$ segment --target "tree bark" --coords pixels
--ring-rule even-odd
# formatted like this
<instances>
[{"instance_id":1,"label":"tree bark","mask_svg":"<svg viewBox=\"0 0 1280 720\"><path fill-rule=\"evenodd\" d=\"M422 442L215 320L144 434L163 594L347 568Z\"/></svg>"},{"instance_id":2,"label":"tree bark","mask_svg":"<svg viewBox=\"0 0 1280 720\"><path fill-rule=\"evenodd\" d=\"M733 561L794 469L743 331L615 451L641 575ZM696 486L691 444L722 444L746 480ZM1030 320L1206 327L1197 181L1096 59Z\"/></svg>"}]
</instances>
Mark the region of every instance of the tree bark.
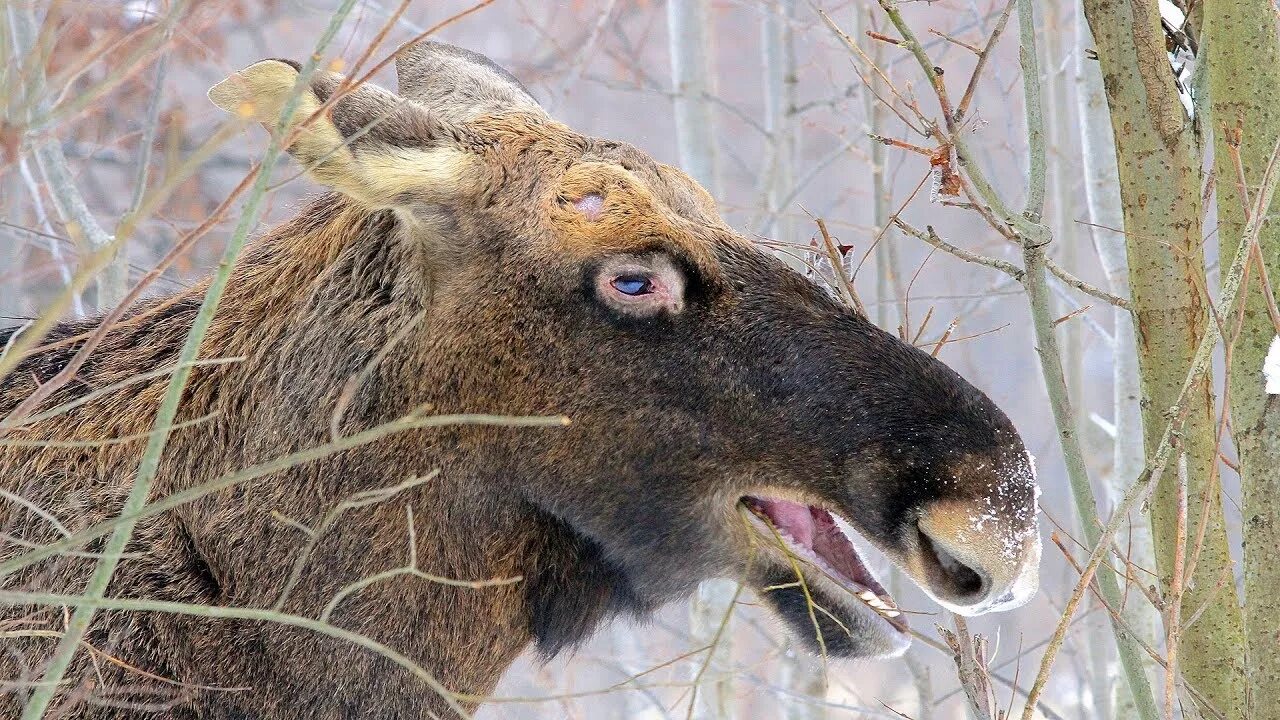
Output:
<instances>
[{"instance_id":1,"label":"tree bark","mask_svg":"<svg viewBox=\"0 0 1280 720\"><path fill-rule=\"evenodd\" d=\"M714 84L710 52L709 0L670 0L667 4L668 38L672 75L674 112L678 152L683 169L715 197L719 189L717 146L714 127L714 113L708 96Z\"/></svg>"},{"instance_id":2,"label":"tree bark","mask_svg":"<svg viewBox=\"0 0 1280 720\"><path fill-rule=\"evenodd\" d=\"M1280 457L1280 397L1265 394L1260 367L1277 329L1270 318L1258 268L1252 267L1241 332L1233 347L1228 383L1232 424L1239 454L1244 506L1244 610L1247 716L1254 720L1280 719L1280 563ZM1219 245L1224 266L1232 260L1247 220L1237 184L1238 176L1229 142L1231 134L1240 133L1239 154L1246 187L1252 198L1280 132L1280 40L1277 36L1275 7L1267 0L1215 0L1203 7L1202 62L1207 61L1211 126L1214 135ZM1258 239L1269 277L1280 277L1280 230L1273 206Z\"/></svg>"},{"instance_id":3,"label":"tree bark","mask_svg":"<svg viewBox=\"0 0 1280 720\"><path fill-rule=\"evenodd\" d=\"M77 187L59 141L53 138L35 143L33 155L47 186L50 195L68 234L75 239L85 253L99 251L113 243L114 239L97 221ZM97 279L100 310L113 307L128 289L128 263L126 253L117 247L112 259L100 272ZM10 6L7 10L16 58L35 50L35 42L39 27L34 10ZM29 121L38 113L46 110L50 103L45 96L46 84L43 58L31 64L32 74L24 91L32 103L24 120Z\"/></svg>"},{"instance_id":4,"label":"tree bark","mask_svg":"<svg viewBox=\"0 0 1280 720\"><path fill-rule=\"evenodd\" d=\"M1185 115L1169 65L1157 3L1151 0L1085 0L1084 9L1096 42L1116 143L1132 299L1136 320L1143 412L1147 446L1155 447L1167 413L1172 409L1207 323L1201 220L1201 150L1195 124ZM1189 618L1203 606L1204 612L1194 625L1183 629L1182 647L1195 649L1180 656L1182 677L1228 718L1244 718L1241 648L1243 640L1241 616L1235 594L1219 489L1213 479L1216 461L1214 404L1209 382L1201 380L1176 412L1184 418L1180 442L1187 466L1189 555L1194 555L1196 534L1203 529L1203 546L1181 599L1182 617ZM1149 502L1158 571L1165 588L1175 574L1179 481L1176 473L1165 473ZM1199 528L1201 516L1208 526Z\"/></svg>"},{"instance_id":5,"label":"tree bark","mask_svg":"<svg viewBox=\"0 0 1280 720\"><path fill-rule=\"evenodd\" d=\"M764 235L790 241L795 241L794 223L785 216L787 209L781 205L794 189L797 142L792 115L795 105L796 78L794 41L790 26L795 14L795 0L780 0L765 6L762 13L761 35L763 86L764 127L769 134L771 163L767 184Z\"/></svg>"},{"instance_id":6,"label":"tree bark","mask_svg":"<svg viewBox=\"0 0 1280 720\"><path fill-rule=\"evenodd\" d=\"M1065 63L1069 39L1064 25L1071 6L1062 0L1042 4L1040 28L1041 75L1039 79L1044 90L1043 110L1049 153L1055 160L1047 164L1048 225L1057 241L1060 264L1076 272L1085 253L1082 234L1072 220L1075 216L1074 178L1068 179L1063 158L1078 157L1071 128L1076 127L1072 104L1068 98L1068 69ZM1112 690L1120 684L1112 682L1117 671L1112 640L1105 632L1093 632L1085 639L1087 660L1083 673L1092 698L1092 708L1098 717L1115 717L1112 707ZM1061 333L1064 367L1071 403L1082 410L1077 417L1080 424L1077 428L1083 443L1091 446L1085 410L1088 406L1085 379L1085 360L1090 330L1082 321L1064 322ZM1060 296L1058 316L1067 316L1079 307L1070 296Z\"/></svg>"},{"instance_id":7,"label":"tree bark","mask_svg":"<svg viewBox=\"0 0 1280 720\"><path fill-rule=\"evenodd\" d=\"M875 248L876 278L876 324L886 331L894 332L906 314L905 300L900 281L896 229L891 223L893 191L887 170L887 146L883 143L871 139L870 145L872 194L872 225L879 240ZM879 74L872 73L870 80L870 92L864 93L865 105L871 135L885 134L888 126L888 110L878 97L886 97L887 91ZM878 67L884 67L885 44L876 42L871 47L872 62ZM851 252L846 258L846 274L849 274L856 259ZM854 28L861 28L861 23L855 23ZM861 32L855 31L854 36L860 36Z\"/></svg>"},{"instance_id":8,"label":"tree bark","mask_svg":"<svg viewBox=\"0 0 1280 720\"><path fill-rule=\"evenodd\" d=\"M1110 118L1101 74L1096 61L1088 59L1086 52L1095 46L1087 24L1082 20L1076 23L1077 103L1080 120L1087 214L1095 249L1112 293L1126 298L1130 295L1123 229L1124 219L1118 184L1118 171ZM1143 425L1139 400L1141 393L1132 314L1124 308L1113 308L1113 422L1115 430L1112 469L1108 482L1103 485L1107 502L1114 506L1144 467ZM1144 598L1131 594L1122 614L1127 623L1142 640L1152 644L1159 631L1159 614ZM1145 517L1137 513L1131 519L1125 544L1135 565L1147 568L1154 567L1154 552L1150 527ZM1140 716L1127 684L1114 683L1114 715L1121 720Z\"/></svg>"}]
</instances>

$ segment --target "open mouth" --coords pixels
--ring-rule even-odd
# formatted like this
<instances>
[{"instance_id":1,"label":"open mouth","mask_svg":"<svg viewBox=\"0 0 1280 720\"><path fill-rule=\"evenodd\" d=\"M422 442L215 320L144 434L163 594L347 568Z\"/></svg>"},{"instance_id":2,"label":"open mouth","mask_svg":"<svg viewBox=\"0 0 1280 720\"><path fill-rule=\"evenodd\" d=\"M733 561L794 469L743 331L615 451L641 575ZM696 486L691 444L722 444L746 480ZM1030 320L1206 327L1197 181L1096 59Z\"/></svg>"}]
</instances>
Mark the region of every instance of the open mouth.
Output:
<instances>
[{"instance_id":1,"label":"open mouth","mask_svg":"<svg viewBox=\"0 0 1280 720\"><path fill-rule=\"evenodd\" d=\"M841 590L846 602L854 598L898 632L905 634L908 628L905 618L883 586L875 578L844 531L829 511L821 507L775 498L744 496L740 501L754 516L756 528L764 537L766 545L777 548L780 540L791 559L817 570Z\"/></svg>"}]
</instances>

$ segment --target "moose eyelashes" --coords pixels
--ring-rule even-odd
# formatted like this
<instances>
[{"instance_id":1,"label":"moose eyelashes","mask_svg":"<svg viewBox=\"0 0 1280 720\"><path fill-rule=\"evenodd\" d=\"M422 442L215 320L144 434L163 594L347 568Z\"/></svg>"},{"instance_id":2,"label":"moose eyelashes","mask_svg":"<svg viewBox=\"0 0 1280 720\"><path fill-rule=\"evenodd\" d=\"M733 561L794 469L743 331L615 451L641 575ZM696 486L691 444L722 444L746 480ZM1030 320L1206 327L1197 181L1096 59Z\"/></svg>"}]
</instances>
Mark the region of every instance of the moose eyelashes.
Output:
<instances>
[{"instance_id":1,"label":"moose eyelashes","mask_svg":"<svg viewBox=\"0 0 1280 720\"><path fill-rule=\"evenodd\" d=\"M683 272L665 255L618 255L605 260L595 271L594 289L596 296L605 306L622 315L637 318L651 318L665 313L674 314L683 311L685 304L686 279Z\"/></svg>"}]
</instances>

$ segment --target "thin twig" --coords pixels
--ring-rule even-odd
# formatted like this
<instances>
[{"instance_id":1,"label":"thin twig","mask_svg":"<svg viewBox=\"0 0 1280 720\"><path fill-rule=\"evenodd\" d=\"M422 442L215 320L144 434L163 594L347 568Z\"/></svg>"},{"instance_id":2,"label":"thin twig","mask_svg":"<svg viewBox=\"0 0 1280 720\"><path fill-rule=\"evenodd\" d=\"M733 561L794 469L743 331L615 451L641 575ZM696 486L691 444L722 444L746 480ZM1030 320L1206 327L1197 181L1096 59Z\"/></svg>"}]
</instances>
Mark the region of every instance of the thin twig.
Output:
<instances>
[{"instance_id":1,"label":"thin twig","mask_svg":"<svg viewBox=\"0 0 1280 720\"><path fill-rule=\"evenodd\" d=\"M930 134L927 129L929 122L916 105L907 101L899 92L896 87L883 72L858 46L849 35L843 32L823 10L815 8L817 12L829 29L843 42L846 47L866 64L882 81L898 99L915 114L919 125L901 114L893 103L882 100L880 101L893 112L909 127L921 135L926 137ZM859 76L874 95L875 91L859 70Z\"/></svg>"},{"instance_id":2,"label":"thin twig","mask_svg":"<svg viewBox=\"0 0 1280 720\"><path fill-rule=\"evenodd\" d=\"M1184 585L1185 557L1187 534L1187 463L1185 454L1180 454L1177 464L1178 486L1173 572L1166 604L1166 663L1164 682L1165 720L1173 720L1175 695L1178 677L1177 662L1181 636L1181 608Z\"/></svg>"},{"instance_id":3,"label":"thin twig","mask_svg":"<svg viewBox=\"0 0 1280 720\"><path fill-rule=\"evenodd\" d=\"M711 639L709 648L692 681L692 694L685 720L692 720L696 705L699 684L710 666L715 650L720 643L742 590L742 584L735 584L735 590L719 623Z\"/></svg>"},{"instance_id":4,"label":"thin twig","mask_svg":"<svg viewBox=\"0 0 1280 720\"><path fill-rule=\"evenodd\" d=\"M880 6L889 17L895 27L904 38L899 44L913 54L924 70L924 74L934 90L943 116L949 119L953 117L953 112L944 81L942 69L931 62L923 46L906 24L899 11L897 0L878 0Z\"/></svg>"},{"instance_id":5,"label":"thin twig","mask_svg":"<svg viewBox=\"0 0 1280 720\"><path fill-rule=\"evenodd\" d=\"M985 639L971 634L964 619L960 616L952 614L955 632L938 625L937 630L951 650L960 683L969 701L969 708L978 720L995 720L992 710L992 690L985 657Z\"/></svg>"},{"instance_id":6,"label":"thin twig","mask_svg":"<svg viewBox=\"0 0 1280 720\"><path fill-rule=\"evenodd\" d=\"M911 236L915 237L964 261L984 265L1005 273L1015 280L1021 282L1025 277L1025 272L1014 264L1004 260L976 254L953 245L941 239L932 226L926 226L926 230L922 231L897 217L893 217L892 223Z\"/></svg>"},{"instance_id":7,"label":"thin twig","mask_svg":"<svg viewBox=\"0 0 1280 720\"><path fill-rule=\"evenodd\" d=\"M928 32L956 45L966 49L981 57L982 49L953 37L934 28L930 28Z\"/></svg>"},{"instance_id":8,"label":"thin twig","mask_svg":"<svg viewBox=\"0 0 1280 720\"><path fill-rule=\"evenodd\" d=\"M1231 131L1224 127L1223 131L1228 136L1227 149L1234 168L1237 194L1243 207L1243 213L1247 222L1252 211L1242 158L1240 151L1240 128ZM1268 268L1262 253L1260 243L1255 241L1250 247L1250 251L1253 256L1253 262L1259 272L1262 283L1261 287L1269 316L1277 333L1280 334L1280 313L1269 276Z\"/></svg>"},{"instance_id":9,"label":"thin twig","mask_svg":"<svg viewBox=\"0 0 1280 720\"><path fill-rule=\"evenodd\" d=\"M831 265L832 272L838 279L842 294L846 297L846 301L862 315L867 317L867 311L856 291L850 278L845 275L838 248L832 239L824 220L820 218L814 217L815 222L820 232L828 259Z\"/></svg>"},{"instance_id":10,"label":"thin twig","mask_svg":"<svg viewBox=\"0 0 1280 720\"><path fill-rule=\"evenodd\" d=\"M1120 308L1127 310L1132 310L1131 303L1126 299L1108 292L1098 287L1088 283L1067 271L1050 258L1046 258L1046 268L1054 275L1068 285L1086 294Z\"/></svg>"},{"instance_id":11,"label":"thin twig","mask_svg":"<svg viewBox=\"0 0 1280 720\"><path fill-rule=\"evenodd\" d=\"M977 62L955 113L951 121L957 123L961 121L966 114L974 96L979 79L982 75L996 42L1006 27L1015 4L1018 0L1007 0L1006 4L998 19L994 28L986 43L978 56Z\"/></svg>"}]
</instances>

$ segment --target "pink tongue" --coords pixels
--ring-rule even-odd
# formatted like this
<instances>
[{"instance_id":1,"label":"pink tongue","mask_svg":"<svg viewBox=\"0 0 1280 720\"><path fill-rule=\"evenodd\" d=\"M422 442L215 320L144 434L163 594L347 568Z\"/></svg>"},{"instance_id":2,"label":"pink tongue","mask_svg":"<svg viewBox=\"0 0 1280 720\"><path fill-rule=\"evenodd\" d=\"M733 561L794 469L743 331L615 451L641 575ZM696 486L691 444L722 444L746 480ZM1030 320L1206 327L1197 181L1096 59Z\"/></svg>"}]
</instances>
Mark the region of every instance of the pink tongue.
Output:
<instances>
[{"instance_id":1,"label":"pink tongue","mask_svg":"<svg viewBox=\"0 0 1280 720\"><path fill-rule=\"evenodd\" d=\"M812 508L812 514L816 524L816 540L813 546L814 551L847 578L875 591L881 595L886 594L870 575L852 545L839 528L830 514L823 510Z\"/></svg>"},{"instance_id":2,"label":"pink tongue","mask_svg":"<svg viewBox=\"0 0 1280 720\"><path fill-rule=\"evenodd\" d=\"M778 529L787 533L797 542L810 549L814 548L815 530L812 515L808 506L781 500L760 500L761 508Z\"/></svg>"},{"instance_id":3,"label":"pink tongue","mask_svg":"<svg viewBox=\"0 0 1280 720\"><path fill-rule=\"evenodd\" d=\"M810 550L845 578L880 595L887 594L868 571L856 550L837 525L833 517L827 510L779 499L752 498L752 504L765 514L774 527L789 536L797 543Z\"/></svg>"}]
</instances>

